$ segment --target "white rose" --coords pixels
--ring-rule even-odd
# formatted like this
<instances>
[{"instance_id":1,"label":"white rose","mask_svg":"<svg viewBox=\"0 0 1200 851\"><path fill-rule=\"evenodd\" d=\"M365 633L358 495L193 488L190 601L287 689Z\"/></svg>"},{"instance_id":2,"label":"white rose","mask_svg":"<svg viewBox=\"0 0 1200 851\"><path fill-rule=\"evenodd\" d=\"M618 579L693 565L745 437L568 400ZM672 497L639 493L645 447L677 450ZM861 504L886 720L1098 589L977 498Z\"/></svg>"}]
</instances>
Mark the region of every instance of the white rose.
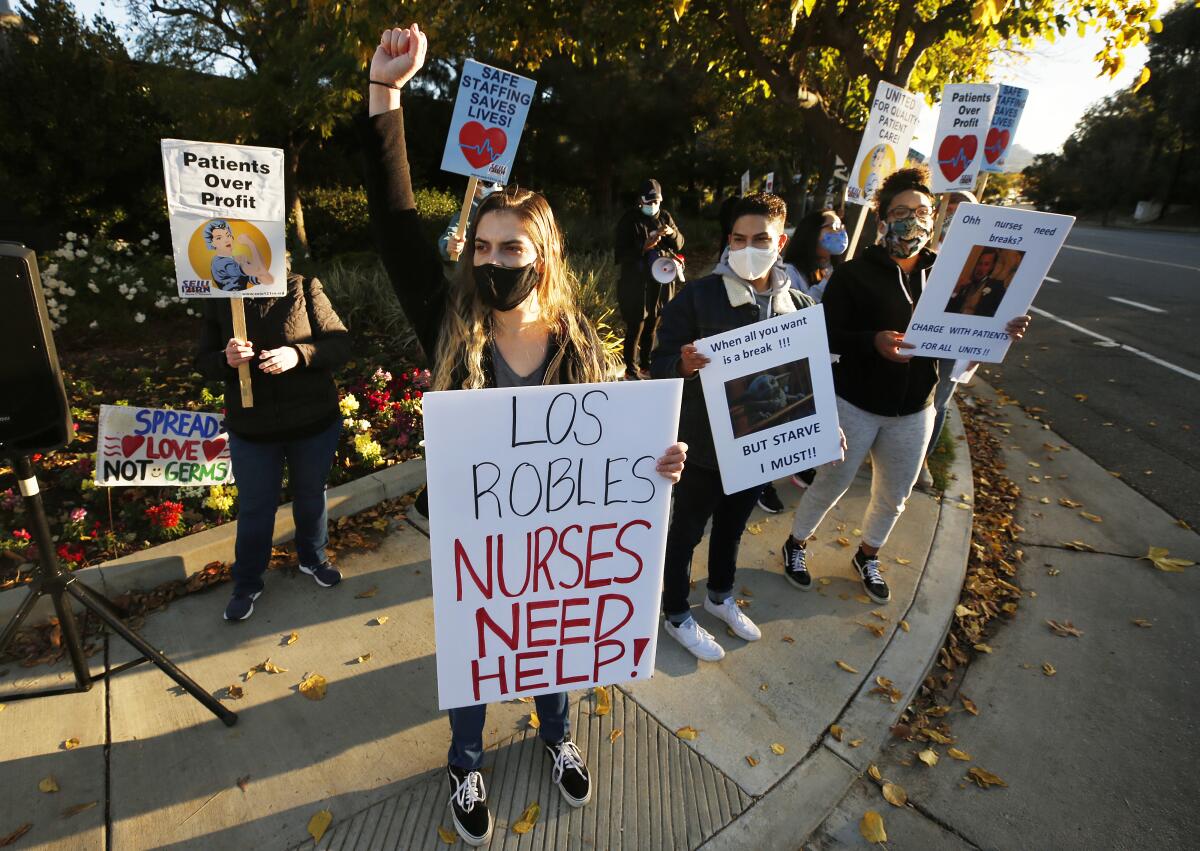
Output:
<instances>
[{"instance_id":1,"label":"white rose","mask_svg":"<svg viewBox=\"0 0 1200 851\"><path fill-rule=\"evenodd\" d=\"M144 322L146 318L144 313L139 312L134 315L134 321L140 324Z\"/></svg>"}]
</instances>

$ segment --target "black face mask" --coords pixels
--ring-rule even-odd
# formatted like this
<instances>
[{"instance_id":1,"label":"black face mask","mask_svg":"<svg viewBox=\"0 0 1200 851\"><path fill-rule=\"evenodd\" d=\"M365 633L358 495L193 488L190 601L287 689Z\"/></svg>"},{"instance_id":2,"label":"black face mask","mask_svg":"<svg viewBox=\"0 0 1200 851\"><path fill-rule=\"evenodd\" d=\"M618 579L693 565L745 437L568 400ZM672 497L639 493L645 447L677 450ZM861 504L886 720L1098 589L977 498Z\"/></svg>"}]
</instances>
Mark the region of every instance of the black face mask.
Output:
<instances>
[{"instance_id":1,"label":"black face mask","mask_svg":"<svg viewBox=\"0 0 1200 851\"><path fill-rule=\"evenodd\" d=\"M514 309L522 303L536 287L539 277L534 263L521 267L513 268L492 264L487 264L474 267L473 274L478 294L483 303L490 308L504 312Z\"/></svg>"}]
</instances>

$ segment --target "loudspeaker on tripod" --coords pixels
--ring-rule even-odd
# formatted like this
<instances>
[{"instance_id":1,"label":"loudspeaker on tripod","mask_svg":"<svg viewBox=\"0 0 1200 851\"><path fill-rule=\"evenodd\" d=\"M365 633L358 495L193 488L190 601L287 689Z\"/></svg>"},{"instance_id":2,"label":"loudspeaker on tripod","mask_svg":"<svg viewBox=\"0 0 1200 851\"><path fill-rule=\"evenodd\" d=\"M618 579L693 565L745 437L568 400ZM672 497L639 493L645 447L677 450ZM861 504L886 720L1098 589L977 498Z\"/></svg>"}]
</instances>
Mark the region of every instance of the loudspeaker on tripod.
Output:
<instances>
[{"instance_id":1,"label":"loudspeaker on tripod","mask_svg":"<svg viewBox=\"0 0 1200 851\"><path fill-rule=\"evenodd\" d=\"M44 451L64 445L73 437L72 421L34 252L18 243L0 242L0 457Z\"/></svg>"}]
</instances>

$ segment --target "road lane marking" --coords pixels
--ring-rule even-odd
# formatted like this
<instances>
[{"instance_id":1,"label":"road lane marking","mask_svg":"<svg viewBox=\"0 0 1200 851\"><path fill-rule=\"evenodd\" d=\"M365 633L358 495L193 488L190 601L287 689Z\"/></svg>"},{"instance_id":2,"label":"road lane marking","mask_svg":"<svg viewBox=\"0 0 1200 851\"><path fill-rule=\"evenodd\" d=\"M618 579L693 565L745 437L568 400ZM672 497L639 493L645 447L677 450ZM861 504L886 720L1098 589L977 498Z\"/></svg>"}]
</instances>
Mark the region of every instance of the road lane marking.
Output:
<instances>
[{"instance_id":1,"label":"road lane marking","mask_svg":"<svg viewBox=\"0 0 1200 851\"><path fill-rule=\"evenodd\" d=\"M1050 319L1076 331L1084 334L1136 355L1194 380L1200 382L1200 374L1176 365L1136 348L1119 342L1111 338L1071 322L1042 309L1030 306L1029 311L1037 315Z\"/></svg>"},{"instance_id":2,"label":"road lane marking","mask_svg":"<svg viewBox=\"0 0 1200 851\"><path fill-rule=\"evenodd\" d=\"M1200 272L1200 267L1164 261L1126 255L1072 245L1068 244L1064 244L1062 248L1130 260L1141 263L1148 263L1167 266Z\"/></svg>"},{"instance_id":3,"label":"road lane marking","mask_svg":"<svg viewBox=\"0 0 1200 851\"><path fill-rule=\"evenodd\" d=\"M1059 279L1049 276L1045 276L1044 280L1053 283L1061 283L1063 282Z\"/></svg>"},{"instance_id":4,"label":"road lane marking","mask_svg":"<svg viewBox=\"0 0 1200 851\"><path fill-rule=\"evenodd\" d=\"M1166 310L1138 302L1118 297L1108 296L1109 300L1135 307L1155 313L1164 314L1168 312Z\"/></svg>"}]
</instances>

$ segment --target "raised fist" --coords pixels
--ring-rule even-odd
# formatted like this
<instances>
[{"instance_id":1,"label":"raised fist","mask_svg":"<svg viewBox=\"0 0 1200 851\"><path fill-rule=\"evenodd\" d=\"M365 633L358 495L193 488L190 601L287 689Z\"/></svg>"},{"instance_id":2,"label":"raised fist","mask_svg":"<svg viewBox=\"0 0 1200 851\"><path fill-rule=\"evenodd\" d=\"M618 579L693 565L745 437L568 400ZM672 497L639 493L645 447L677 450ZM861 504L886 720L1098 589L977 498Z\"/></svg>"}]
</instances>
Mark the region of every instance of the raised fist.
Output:
<instances>
[{"instance_id":1,"label":"raised fist","mask_svg":"<svg viewBox=\"0 0 1200 851\"><path fill-rule=\"evenodd\" d=\"M414 22L409 28L394 28L383 31L380 42L372 58L370 66L370 76L372 80L399 86L405 85L423 66L427 50L427 37Z\"/></svg>"}]
</instances>

